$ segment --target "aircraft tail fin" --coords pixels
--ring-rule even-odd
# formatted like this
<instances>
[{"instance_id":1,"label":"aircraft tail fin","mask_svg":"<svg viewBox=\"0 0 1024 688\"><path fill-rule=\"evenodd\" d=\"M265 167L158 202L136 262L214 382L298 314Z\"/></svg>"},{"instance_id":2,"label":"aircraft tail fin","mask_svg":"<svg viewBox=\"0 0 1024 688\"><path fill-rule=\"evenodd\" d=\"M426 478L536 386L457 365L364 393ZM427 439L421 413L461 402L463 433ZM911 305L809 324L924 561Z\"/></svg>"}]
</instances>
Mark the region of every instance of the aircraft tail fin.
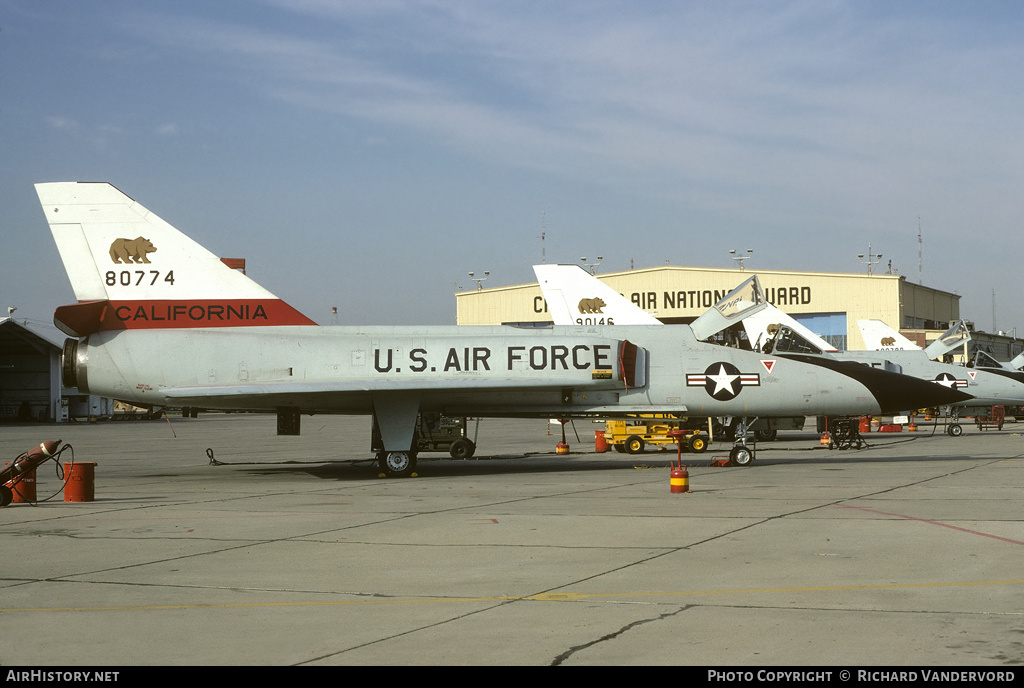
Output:
<instances>
[{"instance_id":1,"label":"aircraft tail fin","mask_svg":"<svg viewBox=\"0 0 1024 688\"><path fill-rule=\"evenodd\" d=\"M602 325L657 325L661 323L658 319L632 302L578 265L544 265L533 266L554 324L559 325L589 324Z\"/></svg>"},{"instance_id":2,"label":"aircraft tail fin","mask_svg":"<svg viewBox=\"0 0 1024 688\"><path fill-rule=\"evenodd\" d=\"M34 185L79 304L57 308L55 324L71 336L83 336L101 330L175 328L236 327L278 325L315 325L314 322L108 183L57 182Z\"/></svg>"},{"instance_id":3,"label":"aircraft tail fin","mask_svg":"<svg viewBox=\"0 0 1024 688\"><path fill-rule=\"evenodd\" d=\"M879 320L857 320L867 350L919 350L922 348Z\"/></svg>"}]
</instances>

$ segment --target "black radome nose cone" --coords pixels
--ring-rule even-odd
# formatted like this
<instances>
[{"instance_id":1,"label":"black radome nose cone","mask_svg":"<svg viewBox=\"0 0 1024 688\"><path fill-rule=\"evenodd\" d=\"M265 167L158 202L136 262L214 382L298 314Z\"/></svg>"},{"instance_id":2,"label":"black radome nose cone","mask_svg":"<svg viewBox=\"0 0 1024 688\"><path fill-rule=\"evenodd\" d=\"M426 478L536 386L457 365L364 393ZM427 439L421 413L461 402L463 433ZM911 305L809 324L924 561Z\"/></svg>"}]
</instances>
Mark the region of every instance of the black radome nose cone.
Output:
<instances>
[{"instance_id":1,"label":"black radome nose cone","mask_svg":"<svg viewBox=\"0 0 1024 688\"><path fill-rule=\"evenodd\" d=\"M972 395L926 380L902 374L887 371L850 361L841 361L821 357L794 355L786 358L821 366L847 376L859 382L869 390L878 402L882 413L891 413L929 407L937 407L965 402L975 399Z\"/></svg>"}]
</instances>

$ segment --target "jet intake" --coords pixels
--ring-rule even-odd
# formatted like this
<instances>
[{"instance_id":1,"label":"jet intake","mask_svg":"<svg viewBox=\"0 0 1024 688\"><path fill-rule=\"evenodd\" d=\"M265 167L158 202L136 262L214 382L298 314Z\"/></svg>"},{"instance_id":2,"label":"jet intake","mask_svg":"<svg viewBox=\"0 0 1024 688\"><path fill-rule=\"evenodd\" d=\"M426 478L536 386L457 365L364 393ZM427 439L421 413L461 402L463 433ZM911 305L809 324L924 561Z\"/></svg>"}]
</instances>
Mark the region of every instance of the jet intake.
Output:
<instances>
[{"instance_id":1,"label":"jet intake","mask_svg":"<svg viewBox=\"0 0 1024 688\"><path fill-rule=\"evenodd\" d=\"M624 339L620 344L619 351L619 370L620 378L628 389L646 386L646 350Z\"/></svg>"}]
</instances>

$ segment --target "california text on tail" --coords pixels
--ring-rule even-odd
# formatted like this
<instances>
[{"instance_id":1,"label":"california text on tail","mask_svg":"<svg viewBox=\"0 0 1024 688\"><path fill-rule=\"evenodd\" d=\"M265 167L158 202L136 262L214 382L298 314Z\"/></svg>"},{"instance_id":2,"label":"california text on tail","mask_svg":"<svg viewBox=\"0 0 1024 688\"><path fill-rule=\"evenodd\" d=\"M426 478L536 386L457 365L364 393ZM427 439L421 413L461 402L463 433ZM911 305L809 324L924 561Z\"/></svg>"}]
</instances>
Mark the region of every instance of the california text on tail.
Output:
<instances>
[{"instance_id":1,"label":"california text on tail","mask_svg":"<svg viewBox=\"0 0 1024 688\"><path fill-rule=\"evenodd\" d=\"M195 328L282 325L311 325L315 323L235 269L111 185L104 183L37 183L36 190L79 304L59 308L54 320L67 333L79 337L102 330L169 328Z\"/></svg>"}]
</instances>

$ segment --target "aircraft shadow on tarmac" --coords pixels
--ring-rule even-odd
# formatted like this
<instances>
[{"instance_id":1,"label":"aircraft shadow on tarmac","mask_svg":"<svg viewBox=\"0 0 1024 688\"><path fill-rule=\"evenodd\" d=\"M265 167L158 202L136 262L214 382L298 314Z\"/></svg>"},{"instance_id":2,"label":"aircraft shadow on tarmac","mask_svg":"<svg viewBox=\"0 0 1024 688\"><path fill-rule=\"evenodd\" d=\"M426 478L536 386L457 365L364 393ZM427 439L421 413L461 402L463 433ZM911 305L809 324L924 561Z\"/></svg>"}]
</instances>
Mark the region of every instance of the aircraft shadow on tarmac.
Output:
<instances>
[{"instance_id":1,"label":"aircraft shadow on tarmac","mask_svg":"<svg viewBox=\"0 0 1024 688\"><path fill-rule=\"evenodd\" d=\"M599 471L633 471L639 469L659 469L668 467L670 460L675 460L675 453L664 452L652 453L627 457L607 457L603 454L601 458L576 455L561 457L551 454L530 455L525 457L483 456L465 460L456 460L440 456L436 458L425 456L419 457L417 475L422 478L465 477L512 474L576 473ZM356 461L290 464L246 468L248 474L259 476L274 476L303 473L326 480L377 480L381 475L374 459L365 459ZM707 463L702 457L700 463Z\"/></svg>"},{"instance_id":2,"label":"aircraft shadow on tarmac","mask_svg":"<svg viewBox=\"0 0 1024 688\"><path fill-rule=\"evenodd\" d=\"M417 473L420 478L466 477L522 474L575 473L602 471L632 471L646 469L659 470L668 469L677 459L676 452L664 451L625 456L585 454L562 457L551 454L533 454L526 456L484 456L466 460L455 460L442 456L420 456ZM762 451L752 466L744 467L727 466L730 470L752 471L773 466L800 465L842 466L869 463L945 462L953 463L970 459L971 438L963 437L952 440L962 445L964 451L954 455L935 456L922 447L918 454L895 456L888 450L893 446L927 439L925 435L883 441L876 441L861 449L829 450L822 447L786 447L776 443L761 443ZM375 480L381 478L374 459L351 461L294 463L247 467L245 472L255 476L276 476L302 473L325 480ZM690 468L708 468L714 458L724 458L722 448L713 448L703 455L682 454L682 463Z\"/></svg>"}]
</instances>

